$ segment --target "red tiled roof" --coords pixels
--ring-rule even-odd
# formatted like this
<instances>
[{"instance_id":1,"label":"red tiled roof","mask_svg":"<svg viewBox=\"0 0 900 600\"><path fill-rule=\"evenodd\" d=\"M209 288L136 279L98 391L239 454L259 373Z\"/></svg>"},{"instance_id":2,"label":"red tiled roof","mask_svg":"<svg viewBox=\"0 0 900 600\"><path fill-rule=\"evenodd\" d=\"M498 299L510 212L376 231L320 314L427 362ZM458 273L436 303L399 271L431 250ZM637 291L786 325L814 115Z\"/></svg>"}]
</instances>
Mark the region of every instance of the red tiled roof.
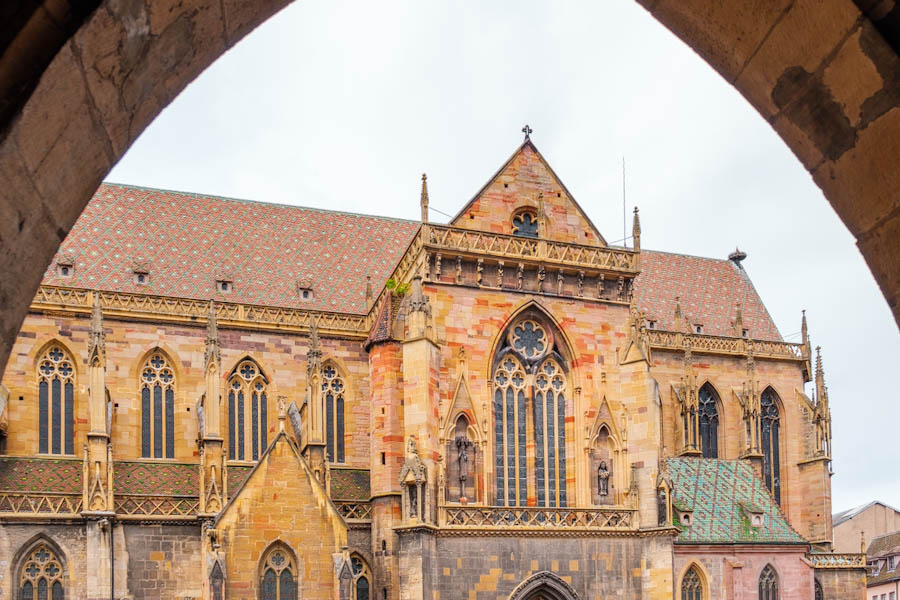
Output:
<instances>
[{"instance_id":1,"label":"red tiled roof","mask_svg":"<svg viewBox=\"0 0 900 600\"><path fill-rule=\"evenodd\" d=\"M635 299L638 307L647 312L647 318L657 319L657 329L675 329L675 297L679 297L685 320L690 323L703 325L703 334L716 335L733 335L732 324L737 314L736 303L741 301L743 327L749 330L750 338L769 340L783 340L744 269L731 260L707 258L662 252L641 250L641 273L635 281Z\"/></svg>"},{"instance_id":2,"label":"red tiled roof","mask_svg":"<svg viewBox=\"0 0 900 600\"><path fill-rule=\"evenodd\" d=\"M365 284L367 275L375 282L385 282L420 226L411 221L111 184L102 184L61 246L60 255L70 255L77 260L72 278L57 277L54 261L45 273L44 284L207 300L211 298L242 303L362 314L366 312ZM150 285L136 285L132 268L136 261L150 263ZM225 296L217 291L216 277L233 277L233 291ZM311 280L313 299L303 301L297 289L300 280Z\"/></svg>"},{"instance_id":3,"label":"red tiled roof","mask_svg":"<svg viewBox=\"0 0 900 600\"><path fill-rule=\"evenodd\" d=\"M76 258L73 277L58 278L54 261L45 273L44 284L207 300L211 299L252 304L362 314L366 311L365 278L371 275L377 294L418 230L419 222L112 184L102 184L62 245L59 254ZM636 303L663 329L673 329L675 296L679 296L687 321L703 324L704 333L730 336L736 301L743 302L743 323L754 339L782 339L744 270L730 261L642 250L642 272L635 284ZM137 285L132 270L136 263L149 263L150 284ZM232 277L234 290L225 296L216 290L217 277ZM312 282L313 299L303 301L296 287L302 281ZM388 335L386 318L372 340Z\"/></svg>"}]
</instances>

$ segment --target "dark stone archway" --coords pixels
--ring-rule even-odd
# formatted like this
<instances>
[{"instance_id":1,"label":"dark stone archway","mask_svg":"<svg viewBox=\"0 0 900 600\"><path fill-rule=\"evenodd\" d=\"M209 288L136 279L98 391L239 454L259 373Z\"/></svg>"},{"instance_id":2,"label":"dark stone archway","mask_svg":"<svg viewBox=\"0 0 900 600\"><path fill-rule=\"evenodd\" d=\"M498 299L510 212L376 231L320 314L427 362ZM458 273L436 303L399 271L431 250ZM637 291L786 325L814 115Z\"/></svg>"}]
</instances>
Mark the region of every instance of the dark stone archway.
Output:
<instances>
[{"instance_id":1,"label":"dark stone archway","mask_svg":"<svg viewBox=\"0 0 900 600\"><path fill-rule=\"evenodd\" d=\"M48 263L103 178L143 130L188 83L252 29L286 5L290 0L17 0L1 9L0 44L0 211L0 370L4 367L16 335ZM858 0L759 0L751 3L714 0L639 0L656 18L689 45L746 97L800 159L855 238L896 317L900 316L900 170L900 61L895 27L900 11L892 1Z\"/></svg>"}]
</instances>

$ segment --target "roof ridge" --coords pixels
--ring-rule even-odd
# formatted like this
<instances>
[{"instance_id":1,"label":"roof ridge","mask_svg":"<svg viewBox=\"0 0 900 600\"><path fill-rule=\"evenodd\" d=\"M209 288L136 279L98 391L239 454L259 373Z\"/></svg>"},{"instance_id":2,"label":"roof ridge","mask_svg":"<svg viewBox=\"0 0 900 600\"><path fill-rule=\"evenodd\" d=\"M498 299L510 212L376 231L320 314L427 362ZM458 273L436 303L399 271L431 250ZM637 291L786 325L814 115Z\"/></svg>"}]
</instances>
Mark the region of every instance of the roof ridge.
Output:
<instances>
[{"instance_id":1,"label":"roof ridge","mask_svg":"<svg viewBox=\"0 0 900 600\"><path fill-rule=\"evenodd\" d=\"M261 205L342 215L372 218L405 223L418 223L418 221L396 217L353 212L290 204L234 197L170 189L105 181L100 185L151 192L157 192L230 202Z\"/></svg>"}]
</instances>

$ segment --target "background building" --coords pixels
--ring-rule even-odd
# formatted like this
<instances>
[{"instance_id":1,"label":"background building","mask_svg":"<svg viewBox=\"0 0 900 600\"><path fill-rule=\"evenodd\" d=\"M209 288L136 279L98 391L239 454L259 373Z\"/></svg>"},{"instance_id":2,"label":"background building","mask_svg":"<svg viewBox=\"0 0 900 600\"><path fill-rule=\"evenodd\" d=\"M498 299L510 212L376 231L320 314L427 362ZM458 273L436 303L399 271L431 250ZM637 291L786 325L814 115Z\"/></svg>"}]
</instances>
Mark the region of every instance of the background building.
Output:
<instances>
[{"instance_id":1,"label":"background building","mask_svg":"<svg viewBox=\"0 0 900 600\"><path fill-rule=\"evenodd\" d=\"M856 552L861 548L867 548L874 538L882 535L900 530L900 511L878 501L874 501L867 504L844 511L833 515L834 541L834 549L838 552Z\"/></svg>"},{"instance_id":2,"label":"background building","mask_svg":"<svg viewBox=\"0 0 900 600\"><path fill-rule=\"evenodd\" d=\"M422 223L103 184L54 259L23 325L2 380L9 396L0 418L6 425L0 476L0 543L11 560L0 572L0 590L5 597L262 598L596 598L616 593L628 598L863 598L866 565L861 553L832 554L830 410L820 353L813 354L804 316L801 343L784 343L741 264L747 255L736 250L726 261L643 250L637 210L634 217L631 248L609 245L531 142L526 141L447 226L427 222L427 182L421 187Z\"/></svg>"}]
</instances>

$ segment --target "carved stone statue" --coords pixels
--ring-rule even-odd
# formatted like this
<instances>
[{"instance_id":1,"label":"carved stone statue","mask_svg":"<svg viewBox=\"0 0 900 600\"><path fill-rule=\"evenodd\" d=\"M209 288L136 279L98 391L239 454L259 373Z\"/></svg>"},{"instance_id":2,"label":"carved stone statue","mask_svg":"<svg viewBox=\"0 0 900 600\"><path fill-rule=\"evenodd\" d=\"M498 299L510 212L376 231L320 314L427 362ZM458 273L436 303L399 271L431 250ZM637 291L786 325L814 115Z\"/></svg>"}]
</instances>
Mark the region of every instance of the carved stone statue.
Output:
<instances>
[{"instance_id":1,"label":"carved stone statue","mask_svg":"<svg viewBox=\"0 0 900 600\"><path fill-rule=\"evenodd\" d=\"M609 492L609 485L610 471L605 460L601 460L599 465L597 474L598 480L598 494L601 496L608 496Z\"/></svg>"},{"instance_id":2,"label":"carved stone statue","mask_svg":"<svg viewBox=\"0 0 900 600\"><path fill-rule=\"evenodd\" d=\"M458 476L460 485L460 495L465 497L466 482L468 478L468 473L469 451L473 444L467 437L463 435L456 438L455 443L457 450Z\"/></svg>"}]
</instances>

